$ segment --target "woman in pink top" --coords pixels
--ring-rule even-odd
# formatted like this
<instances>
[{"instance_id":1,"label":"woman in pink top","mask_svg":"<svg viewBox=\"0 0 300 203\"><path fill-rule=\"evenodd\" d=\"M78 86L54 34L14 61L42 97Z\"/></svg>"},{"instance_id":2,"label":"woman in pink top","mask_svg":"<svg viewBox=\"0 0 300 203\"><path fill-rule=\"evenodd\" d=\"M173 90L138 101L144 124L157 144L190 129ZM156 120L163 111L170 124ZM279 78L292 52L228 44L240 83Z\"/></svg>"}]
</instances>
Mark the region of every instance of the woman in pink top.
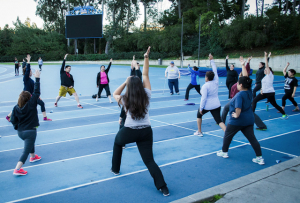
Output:
<instances>
[{"instance_id":1,"label":"woman in pink top","mask_svg":"<svg viewBox=\"0 0 300 203\"><path fill-rule=\"evenodd\" d=\"M110 69L112 63L112 59L110 59L110 62L107 69L106 70L104 65L101 66L100 70L101 70L97 75L97 79L96 83L98 88L99 88L98 93L96 99L97 102L99 97L100 99L102 91L104 89L105 89L107 97L109 98L110 103L113 103L111 99L111 95L109 87L109 82L108 73Z\"/></svg>"}]
</instances>

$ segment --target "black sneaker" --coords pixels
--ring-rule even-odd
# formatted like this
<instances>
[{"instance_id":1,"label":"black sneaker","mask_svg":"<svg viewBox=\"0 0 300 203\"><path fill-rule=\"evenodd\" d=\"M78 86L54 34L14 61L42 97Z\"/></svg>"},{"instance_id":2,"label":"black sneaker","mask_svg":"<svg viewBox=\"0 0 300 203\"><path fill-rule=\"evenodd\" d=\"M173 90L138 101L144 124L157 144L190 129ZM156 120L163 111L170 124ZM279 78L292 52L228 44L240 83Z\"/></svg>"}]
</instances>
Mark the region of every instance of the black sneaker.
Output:
<instances>
[{"instance_id":1,"label":"black sneaker","mask_svg":"<svg viewBox=\"0 0 300 203\"><path fill-rule=\"evenodd\" d=\"M256 130L262 131L266 131L267 129L268 128L258 127L260 128L256 128Z\"/></svg>"},{"instance_id":2,"label":"black sneaker","mask_svg":"<svg viewBox=\"0 0 300 203\"><path fill-rule=\"evenodd\" d=\"M162 186L164 187L160 188L160 190L163 194L163 196L169 196L170 194L168 189L167 186Z\"/></svg>"},{"instance_id":3,"label":"black sneaker","mask_svg":"<svg viewBox=\"0 0 300 203\"><path fill-rule=\"evenodd\" d=\"M114 172L111 168L111 172L115 175L116 175L116 176L120 174L119 172Z\"/></svg>"}]
</instances>

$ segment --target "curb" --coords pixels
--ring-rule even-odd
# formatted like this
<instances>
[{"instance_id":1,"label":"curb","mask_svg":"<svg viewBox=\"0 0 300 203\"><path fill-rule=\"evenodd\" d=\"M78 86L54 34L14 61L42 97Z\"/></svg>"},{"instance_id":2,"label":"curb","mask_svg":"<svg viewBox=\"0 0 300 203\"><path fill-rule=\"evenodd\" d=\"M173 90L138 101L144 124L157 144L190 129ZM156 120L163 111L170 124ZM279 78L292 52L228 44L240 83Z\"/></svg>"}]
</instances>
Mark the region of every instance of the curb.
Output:
<instances>
[{"instance_id":1,"label":"curb","mask_svg":"<svg viewBox=\"0 0 300 203\"><path fill-rule=\"evenodd\" d=\"M208 189L188 196L178 200L171 202L174 203L189 203L203 201L211 199L214 195L224 195L227 193L237 190L246 186L264 179L288 169L298 165L300 164L300 157L297 157L290 160L283 162L261 170L242 177L236 179L219 185Z\"/></svg>"}]
</instances>

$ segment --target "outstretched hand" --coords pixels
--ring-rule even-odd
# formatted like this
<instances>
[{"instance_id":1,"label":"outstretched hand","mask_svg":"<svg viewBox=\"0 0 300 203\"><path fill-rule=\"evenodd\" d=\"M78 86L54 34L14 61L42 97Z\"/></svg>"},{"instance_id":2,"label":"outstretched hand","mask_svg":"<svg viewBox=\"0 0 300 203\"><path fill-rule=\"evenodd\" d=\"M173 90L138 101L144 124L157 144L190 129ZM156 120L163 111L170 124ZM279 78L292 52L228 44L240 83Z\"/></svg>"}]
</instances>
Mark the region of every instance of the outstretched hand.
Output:
<instances>
[{"instance_id":1,"label":"outstretched hand","mask_svg":"<svg viewBox=\"0 0 300 203\"><path fill-rule=\"evenodd\" d=\"M36 70L34 76L36 78L40 78L40 71L38 70Z\"/></svg>"},{"instance_id":2,"label":"outstretched hand","mask_svg":"<svg viewBox=\"0 0 300 203\"><path fill-rule=\"evenodd\" d=\"M291 65L289 64L291 63L287 62L287 66Z\"/></svg>"},{"instance_id":3,"label":"outstretched hand","mask_svg":"<svg viewBox=\"0 0 300 203\"><path fill-rule=\"evenodd\" d=\"M135 60L135 55L133 55L133 60Z\"/></svg>"},{"instance_id":4,"label":"outstretched hand","mask_svg":"<svg viewBox=\"0 0 300 203\"><path fill-rule=\"evenodd\" d=\"M268 56L267 52L264 52L266 58Z\"/></svg>"},{"instance_id":5,"label":"outstretched hand","mask_svg":"<svg viewBox=\"0 0 300 203\"><path fill-rule=\"evenodd\" d=\"M66 60L68 54L67 53L64 57L64 60Z\"/></svg>"},{"instance_id":6,"label":"outstretched hand","mask_svg":"<svg viewBox=\"0 0 300 203\"><path fill-rule=\"evenodd\" d=\"M252 56L248 58L248 63L251 61L252 57Z\"/></svg>"},{"instance_id":7,"label":"outstretched hand","mask_svg":"<svg viewBox=\"0 0 300 203\"><path fill-rule=\"evenodd\" d=\"M213 60L213 54L212 56L210 52L208 59L209 57L209 60Z\"/></svg>"},{"instance_id":8,"label":"outstretched hand","mask_svg":"<svg viewBox=\"0 0 300 203\"><path fill-rule=\"evenodd\" d=\"M269 52L268 57L272 56L271 55L271 52Z\"/></svg>"},{"instance_id":9,"label":"outstretched hand","mask_svg":"<svg viewBox=\"0 0 300 203\"><path fill-rule=\"evenodd\" d=\"M111 64L113 60L113 59L111 57L110 62Z\"/></svg>"},{"instance_id":10,"label":"outstretched hand","mask_svg":"<svg viewBox=\"0 0 300 203\"><path fill-rule=\"evenodd\" d=\"M226 59L229 59L229 56L227 54Z\"/></svg>"},{"instance_id":11,"label":"outstretched hand","mask_svg":"<svg viewBox=\"0 0 300 203\"><path fill-rule=\"evenodd\" d=\"M243 57L244 56L240 56L239 60L242 66L245 65L245 61Z\"/></svg>"},{"instance_id":12,"label":"outstretched hand","mask_svg":"<svg viewBox=\"0 0 300 203\"><path fill-rule=\"evenodd\" d=\"M145 54L144 53L144 58L148 58L149 56L150 51L151 47L149 46Z\"/></svg>"},{"instance_id":13,"label":"outstretched hand","mask_svg":"<svg viewBox=\"0 0 300 203\"><path fill-rule=\"evenodd\" d=\"M31 57L30 54L27 54L26 60L27 58L27 63L31 63L30 62Z\"/></svg>"}]
</instances>

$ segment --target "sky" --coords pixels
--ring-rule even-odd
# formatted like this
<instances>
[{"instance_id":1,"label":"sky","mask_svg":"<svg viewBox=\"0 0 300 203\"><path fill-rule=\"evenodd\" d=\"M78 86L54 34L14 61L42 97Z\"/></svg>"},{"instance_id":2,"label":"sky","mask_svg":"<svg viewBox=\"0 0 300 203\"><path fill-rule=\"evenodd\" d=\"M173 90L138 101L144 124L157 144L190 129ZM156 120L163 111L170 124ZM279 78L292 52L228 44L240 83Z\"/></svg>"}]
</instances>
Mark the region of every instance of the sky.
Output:
<instances>
[{"instance_id":1,"label":"sky","mask_svg":"<svg viewBox=\"0 0 300 203\"><path fill-rule=\"evenodd\" d=\"M35 15L36 8L37 4L34 0L0 0L0 6L1 10L0 15L0 27L3 28L7 23L9 27L13 27L13 21L14 23L19 15L20 21L24 23L27 18L27 17L31 19L31 24L32 22L36 23L39 28L43 28L43 20L39 17ZM167 0L163 0L163 2L158 5L158 9L164 10L168 9L171 5L171 3ZM249 13L255 14L255 0L248 0L247 5L249 3L250 7ZM143 22L143 14L141 14L137 22L135 22L135 25L138 26ZM273 0L265 0L265 5L268 4L272 4ZM104 25L108 24L108 20L104 20ZM140 5L141 11L143 11L143 7L141 3ZM104 18L106 18L105 8L104 10Z\"/></svg>"}]
</instances>

